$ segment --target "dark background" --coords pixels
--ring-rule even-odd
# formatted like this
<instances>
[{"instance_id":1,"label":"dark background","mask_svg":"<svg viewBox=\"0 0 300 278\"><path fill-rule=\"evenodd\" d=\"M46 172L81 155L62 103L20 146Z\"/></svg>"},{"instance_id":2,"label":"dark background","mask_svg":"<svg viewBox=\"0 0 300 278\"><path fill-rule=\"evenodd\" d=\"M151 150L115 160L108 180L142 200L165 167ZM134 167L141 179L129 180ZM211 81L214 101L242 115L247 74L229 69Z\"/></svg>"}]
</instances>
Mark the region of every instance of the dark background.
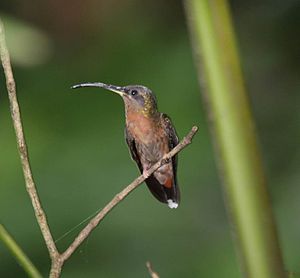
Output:
<instances>
[{"instance_id":1,"label":"dark background","mask_svg":"<svg viewBox=\"0 0 300 278\"><path fill-rule=\"evenodd\" d=\"M194 67L183 7L179 1L141 1L135 0L115 1L78 0L68 1L51 0L37 1L1 1L0 14L4 22L13 63L19 98L34 176L54 237L58 238L106 204L111 198L138 175L137 168L130 159L123 137L124 119L123 103L119 97L106 91L92 88L72 91L70 85L87 81L100 81L117 85L142 84L151 88L156 93L160 110L171 116L181 139L195 123L201 128L192 145L180 153L178 175L182 193L181 207L174 211L156 201L143 184L113 211L81 246L65 266L62 277L148 277L145 262L150 259L155 270L163 277L241 277L223 200L221 185L217 174L208 125ZM299 71L300 1L235 1L231 4L245 78L256 121L285 263L288 270L300 271L299 256L299 203L300 199L299 146ZM2 73L0 79L0 221L10 232L39 269L46 276L49 269L49 258L25 188L10 116L4 78ZM4 246L0 242L0 277L25 277L24 273ZM81 228L77 229L58 242L59 250L64 250Z\"/></svg>"}]
</instances>

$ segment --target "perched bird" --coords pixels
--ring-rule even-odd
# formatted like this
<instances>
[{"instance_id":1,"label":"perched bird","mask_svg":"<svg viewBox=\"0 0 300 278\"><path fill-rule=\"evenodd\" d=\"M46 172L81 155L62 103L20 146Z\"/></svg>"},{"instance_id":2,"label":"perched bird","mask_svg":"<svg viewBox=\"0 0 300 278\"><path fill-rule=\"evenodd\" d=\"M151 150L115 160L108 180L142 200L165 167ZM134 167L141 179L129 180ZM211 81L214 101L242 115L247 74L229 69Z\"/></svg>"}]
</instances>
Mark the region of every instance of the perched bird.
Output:
<instances>
[{"instance_id":1,"label":"perched bird","mask_svg":"<svg viewBox=\"0 0 300 278\"><path fill-rule=\"evenodd\" d=\"M126 119L125 136L131 155L132 159L136 162L140 172L144 175L146 184L153 195L161 202L165 203L171 208L177 208L179 203L180 195L176 174L177 170L177 156L175 156L167 163L150 175L147 172L151 166L161 159L166 154L178 144L178 137L169 117L165 114L159 112L157 108L157 102L155 96L151 90L146 87L139 85L132 85L121 87L98 82L96 83L83 83L72 86L72 89L84 87L100 87L116 93L120 95L124 102Z\"/></svg>"}]
</instances>

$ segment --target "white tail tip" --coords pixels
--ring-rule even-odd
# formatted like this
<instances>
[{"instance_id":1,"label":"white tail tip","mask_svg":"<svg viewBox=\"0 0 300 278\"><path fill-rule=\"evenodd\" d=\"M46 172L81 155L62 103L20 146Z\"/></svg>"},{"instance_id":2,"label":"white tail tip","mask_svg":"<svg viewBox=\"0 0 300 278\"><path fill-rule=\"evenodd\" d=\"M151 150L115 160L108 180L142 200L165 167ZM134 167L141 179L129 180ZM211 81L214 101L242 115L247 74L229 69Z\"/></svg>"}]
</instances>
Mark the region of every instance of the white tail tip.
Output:
<instances>
[{"instance_id":1,"label":"white tail tip","mask_svg":"<svg viewBox=\"0 0 300 278\"><path fill-rule=\"evenodd\" d=\"M170 199L167 200L169 208L174 209L172 208L177 208L178 207L178 203L177 203Z\"/></svg>"}]
</instances>

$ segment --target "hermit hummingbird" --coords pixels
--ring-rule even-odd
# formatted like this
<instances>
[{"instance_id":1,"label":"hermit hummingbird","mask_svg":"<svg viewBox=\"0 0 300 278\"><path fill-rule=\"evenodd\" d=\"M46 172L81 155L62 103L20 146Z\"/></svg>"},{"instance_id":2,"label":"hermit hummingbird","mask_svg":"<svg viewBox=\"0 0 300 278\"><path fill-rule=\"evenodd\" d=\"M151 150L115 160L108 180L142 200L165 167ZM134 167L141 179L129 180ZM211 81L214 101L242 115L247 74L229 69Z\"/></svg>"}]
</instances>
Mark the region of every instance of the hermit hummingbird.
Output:
<instances>
[{"instance_id":1,"label":"hermit hummingbird","mask_svg":"<svg viewBox=\"0 0 300 278\"><path fill-rule=\"evenodd\" d=\"M179 140L174 127L169 117L165 114L158 111L156 98L153 92L145 86L137 85L129 85L124 87L95 82L97 83L83 83L72 86L73 89L84 87L99 87L116 93L120 95L124 101L126 121L125 132L125 138L131 154L132 159L135 161L140 171L145 178L145 181L152 194L161 202L165 203L171 208L177 208L180 200L180 194L179 187L177 183L177 155L173 156L170 161L162 166L151 175L148 174L148 170L166 154L178 144Z\"/></svg>"}]
</instances>

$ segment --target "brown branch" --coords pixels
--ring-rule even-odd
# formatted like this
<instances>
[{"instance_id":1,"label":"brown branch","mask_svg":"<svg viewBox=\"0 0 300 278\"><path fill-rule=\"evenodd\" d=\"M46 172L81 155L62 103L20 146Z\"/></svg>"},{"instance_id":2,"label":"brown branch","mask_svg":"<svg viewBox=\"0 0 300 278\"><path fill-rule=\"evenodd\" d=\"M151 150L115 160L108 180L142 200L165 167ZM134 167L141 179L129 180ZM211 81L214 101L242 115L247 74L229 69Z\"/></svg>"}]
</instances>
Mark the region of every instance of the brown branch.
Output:
<instances>
[{"instance_id":1,"label":"brown branch","mask_svg":"<svg viewBox=\"0 0 300 278\"><path fill-rule=\"evenodd\" d=\"M43 236L51 258L55 258L59 255L47 222L46 216L43 209L39 199L35 184L33 178L29 161L26 143L23 130L21 117L16 92L16 87L11 66L10 59L6 44L3 25L0 19L0 51L2 64L4 71L6 79L6 83L10 105L10 109L17 140L17 144L20 158L21 159L22 167L26 185L26 189L29 195L34 209L35 215L37 220Z\"/></svg>"},{"instance_id":2,"label":"brown branch","mask_svg":"<svg viewBox=\"0 0 300 278\"><path fill-rule=\"evenodd\" d=\"M91 220L86 226L78 235L73 242L62 255L62 259L65 260L69 258L80 244L84 241L110 211L130 193L142 183L146 178L142 175L141 175L114 197L100 212L93 218ZM148 174L150 175L163 165L167 163L173 156L179 152L188 145L190 144L193 137L196 133L198 129L195 125L188 134L179 144L148 170Z\"/></svg>"},{"instance_id":3,"label":"brown branch","mask_svg":"<svg viewBox=\"0 0 300 278\"><path fill-rule=\"evenodd\" d=\"M130 193L140 185L145 179L143 175L141 175L119 193L94 217L78 235L64 253L60 254L57 249L47 222L46 215L42 207L36 188L33 178L28 156L27 148L23 130L21 116L16 92L16 88L11 66L10 59L5 40L3 24L0 19L0 49L1 59L4 70L10 105L10 109L17 140L17 144L22 165L25 180L26 188L31 200L37 221L39 225L51 258L51 266L50 277L53 278L59 277L64 263L90 234L111 210L125 198ZM188 145L190 144L193 137L196 133L198 129L195 125L185 138L173 149L147 171L149 175L150 175L167 162L175 155Z\"/></svg>"},{"instance_id":4,"label":"brown branch","mask_svg":"<svg viewBox=\"0 0 300 278\"><path fill-rule=\"evenodd\" d=\"M146 262L146 265L149 273L151 277L152 278L159 278L159 275L153 270L150 262L148 262L150 261Z\"/></svg>"}]
</instances>

